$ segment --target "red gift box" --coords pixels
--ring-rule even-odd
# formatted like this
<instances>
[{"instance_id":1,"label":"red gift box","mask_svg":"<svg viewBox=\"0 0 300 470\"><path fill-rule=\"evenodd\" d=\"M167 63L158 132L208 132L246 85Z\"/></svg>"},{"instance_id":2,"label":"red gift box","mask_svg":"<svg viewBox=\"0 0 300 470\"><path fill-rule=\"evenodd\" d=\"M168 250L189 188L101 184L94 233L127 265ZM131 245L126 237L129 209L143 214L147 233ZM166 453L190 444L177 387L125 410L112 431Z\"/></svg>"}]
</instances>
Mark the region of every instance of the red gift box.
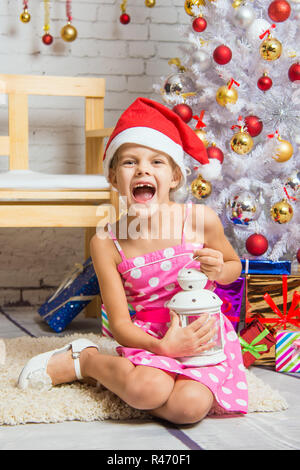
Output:
<instances>
[{"instance_id":1,"label":"red gift box","mask_svg":"<svg viewBox=\"0 0 300 470\"><path fill-rule=\"evenodd\" d=\"M276 342L276 340L267 328L262 325L259 320L253 320L249 325L240 332L239 337L240 342L242 350L243 360L245 367L248 367L256 361L262 355L268 352L271 348Z\"/></svg>"}]
</instances>

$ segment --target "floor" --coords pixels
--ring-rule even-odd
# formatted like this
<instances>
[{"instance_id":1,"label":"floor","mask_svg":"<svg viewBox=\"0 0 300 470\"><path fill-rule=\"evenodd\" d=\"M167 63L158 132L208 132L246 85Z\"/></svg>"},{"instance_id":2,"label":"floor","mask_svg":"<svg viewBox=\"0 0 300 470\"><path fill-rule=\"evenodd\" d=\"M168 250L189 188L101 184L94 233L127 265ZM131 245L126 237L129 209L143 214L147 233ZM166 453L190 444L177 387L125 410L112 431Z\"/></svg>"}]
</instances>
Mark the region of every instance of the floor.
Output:
<instances>
[{"instance_id":1,"label":"floor","mask_svg":"<svg viewBox=\"0 0 300 470\"><path fill-rule=\"evenodd\" d=\"M289 404L289 409L281 412L267 413L252 413L244 416L224 418L207 418L198 424L190 426L177 426L158 421L115 421L111 420L92 422L70 422L55 424L32 424L16 426L0 426L0 450L50 450L55 449L82 450L169 450L178 451L201 450L227 450L240 449L293 450L300 449L300 402L299 397L300 387L299 376L291 376L260 367L254 367L253 372L280 392ZM0 338L11 338L25 335L42 336L54 334L40 318L34 309L29 307L16 308L0 307ZM63 334L97 332L99 328L97 319L88 319L80 314L69 326Z\"/></svg>"}]
</instances>

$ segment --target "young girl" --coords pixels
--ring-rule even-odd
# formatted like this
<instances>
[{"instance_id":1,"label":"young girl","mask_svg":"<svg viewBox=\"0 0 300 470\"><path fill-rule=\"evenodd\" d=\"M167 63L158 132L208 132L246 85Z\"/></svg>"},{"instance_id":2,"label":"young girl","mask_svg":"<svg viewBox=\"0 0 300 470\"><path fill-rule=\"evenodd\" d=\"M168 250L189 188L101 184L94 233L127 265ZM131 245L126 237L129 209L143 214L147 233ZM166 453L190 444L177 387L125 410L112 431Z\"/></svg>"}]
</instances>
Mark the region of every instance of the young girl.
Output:
<instances>
[{"instance_id":1,"label":"young girl","mask_svg":"<svg viewBox=\"0 0 300 470\"><path fill-rule=\"evenodd\" d=\"M168 302L174 294L180 290L177 280L178 271L187 264L204 272L209 279L207 287L215 281L221 284L231 283L240 276L241 266L238 256L225 236L221 222L213 210L200 204L178 204L173 201L175 192L186 180L184 152L201 164L209 165L205 148L193 131L172 111L160 104L145 98L138 98L121 116L107 145L104 160L105 175L127 204L128 216L98 232L91 241L91 253L111 331L115 339L120 345L117 349L119 356L102 355L96 344L84 339L75 341L60 349L37 356L27 363L19 378L19 387L26 388L42 380L50 386L83 378L93 378L136 409L148 410L151 414L177 424L196 423L217 407L224 412L247 412L247 386L239 341L230 321L224 316L226 360L216 365L203 367L186 366L175 358L196 355L211 348L216 329L212 319L204 316L185 327L181 327L178 316L168 308ZM136 314L130 318L129 305Z\"/></svg>"}]
</instances>

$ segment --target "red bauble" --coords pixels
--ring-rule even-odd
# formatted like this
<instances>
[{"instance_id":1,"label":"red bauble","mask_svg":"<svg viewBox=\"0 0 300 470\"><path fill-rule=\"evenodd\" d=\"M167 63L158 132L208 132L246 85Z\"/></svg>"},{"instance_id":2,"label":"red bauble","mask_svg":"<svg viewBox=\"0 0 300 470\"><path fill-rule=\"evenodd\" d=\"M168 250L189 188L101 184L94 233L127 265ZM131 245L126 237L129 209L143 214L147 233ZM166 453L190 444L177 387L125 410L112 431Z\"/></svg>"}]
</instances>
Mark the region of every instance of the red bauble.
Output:
<instances>
[{"instance_id":1,"label":"red bauble","mask_svg":"<svg viewBox=\"0 0 300 470\"><path fill-rule=\"evenodd\" d=\"M187 123L192 119L193 113L191 107L185 104L179 104L173 107L173 111L178 115L179 115L184 122Z\"/></svg>"},{"instance_id":2,"label":"red bauble","mask_svg":"<svg viewBox=\"0 0 300 470\"><path fill-rule=\"evenodd\" d=\"M297 256L296 254L297 258L298 263L300 263L300 247L297 252Z\"/></svg>"},{"instance_id":3,"label":"red bauble","mask_svg":"<svg viewBox=\"0 0 300 470\"><path fill-rule=\"evenodd\" d=\"M292 64L289 69L288 74L290 81L294 82L295 81L300 81L300 63L298 62L299 63Z\"/></svg>"},{"instance_id":4,"label":"red bauble","mask_svg":"<svg viewBox=\"0 0 300 470\"><path fill-rule=\"evenodd\" d=\"M193 21L192 26L194 31L198 32L202 32L206 29L207 25L207 24L206 20L202 17L196 17Z\"/></svg>"},{"instance_id":5,"label":"red bauble","mask_svg":"<svg viewBox=\"0 0 300 470\"><path fill-rule=\"evenodd\" d=\"M255 233L257 234L251 234L246 241L246 248L248 252L252 255L257 256L259 256L263 254L267 251L268 247L268 241L263 235L259 234Z\"/></svg>"},{"instance_id":6,"label":"red bauble","mask_svg":"<svg viewBox=\"0 0 300 470\"><path fill-rule=\"evenodd\" d=\"M252 136L250 137L255 137L259 135L261 132L263 128L263 124L261 120L256 116L252 115L250 115L245 118L245 122L247 129L248 133Z\"/></svg>"},{"instance_id":7,"label":"red bauble","mask_svg":"<svg viewBox=\"0 0 300 470\"><path fill-rule=\"evenodd\" d=\"M120 22L125 25L126 23L127 25L130 21L130 16L126 13L122 13L120 17Z\"/></svg>"},{"instance_id":8,"label":"red bauble","mask_svg":"<svg viewBox=\"0 0 300 470\"><path fill-rule=\"evenodd\" d=\"M220 45L214 50L213 57L215 61L216 62L220 65L224 65L231 61L232 56L232 52L230 48L225 45Z\"/></svg>"},{"instance_id":9,"label":"red bauble","mask_svg":"<svg viewBox=\"0 0 300 470\"><path fill-rule=\"evenodd\" d=\"M48 33L47 33L43 35L42 40L45 45L51 45L53 41L53 36Z\"/></svg>"},{"instance_id":10,"label":"red bauble","mask_svg":"<svg viewBox=\"0 0 300 470\"><path fill-rule=\"evenodd\" d=\"M224 155L223 153L218 147L214 146L211 146L206 149L207 150L207 154L209 159L218 159L222 165L224 159Z\"/></svg>"},{"instance_id":11,"label":"red bauble","mask_svg":"<svg viewBox=\"0 0 300 470\"><path fill-rule=\"evenodd\" d=\"M285 0L275 0L269 5L268 12L269 17L275 22L282 22L288 19L291 13L291 8L289 3Z\"/></svg>"},{"instance_id":12,"label":"red bauble","mask_svg":"<svg viewBox=\"0 0 300 470\"><path fill-rule=\"evenodd\" d=\"M260 77L257 83L258 88L263 91L265 91L269 90L272 86L273 83L271 78L265 75L261 76L263 77Z\"/></svg>"}]
</instances>

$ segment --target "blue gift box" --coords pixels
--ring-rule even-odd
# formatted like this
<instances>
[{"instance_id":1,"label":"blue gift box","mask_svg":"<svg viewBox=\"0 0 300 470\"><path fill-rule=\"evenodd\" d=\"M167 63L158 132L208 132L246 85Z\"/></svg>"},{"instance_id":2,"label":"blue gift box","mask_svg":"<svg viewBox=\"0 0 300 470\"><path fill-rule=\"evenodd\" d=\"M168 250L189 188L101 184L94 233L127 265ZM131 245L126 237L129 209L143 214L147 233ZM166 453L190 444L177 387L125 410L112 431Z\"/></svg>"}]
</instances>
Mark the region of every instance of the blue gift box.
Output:
<instances>
[{"instance_id":1,"label":"blue gift box","mask_svg":"<svg viewBox=\"0 0 300 470\"><path fill-rule=\"evenodd\" d=\"M38 309L38 312L53 330L58 333L64 330L68 324L72 321L93 298L100 293L98 281L96 276L91 258L88 258L84 264L76 264L73 270L67 275L53 295Z\"/></svg>"},{"instance_id":2,"label":"blue gift box","mask_svg":"<svg viewBox=\"0 0 300 470\"><path fill-rule=\"evenodd\" d=\"M241 259L242 267L242 274L264 274L269 275L271 274L276 275L291 274L291 261L287 260L279 261L273 261L266 259Z\"/></svg>"}]
</instances>

